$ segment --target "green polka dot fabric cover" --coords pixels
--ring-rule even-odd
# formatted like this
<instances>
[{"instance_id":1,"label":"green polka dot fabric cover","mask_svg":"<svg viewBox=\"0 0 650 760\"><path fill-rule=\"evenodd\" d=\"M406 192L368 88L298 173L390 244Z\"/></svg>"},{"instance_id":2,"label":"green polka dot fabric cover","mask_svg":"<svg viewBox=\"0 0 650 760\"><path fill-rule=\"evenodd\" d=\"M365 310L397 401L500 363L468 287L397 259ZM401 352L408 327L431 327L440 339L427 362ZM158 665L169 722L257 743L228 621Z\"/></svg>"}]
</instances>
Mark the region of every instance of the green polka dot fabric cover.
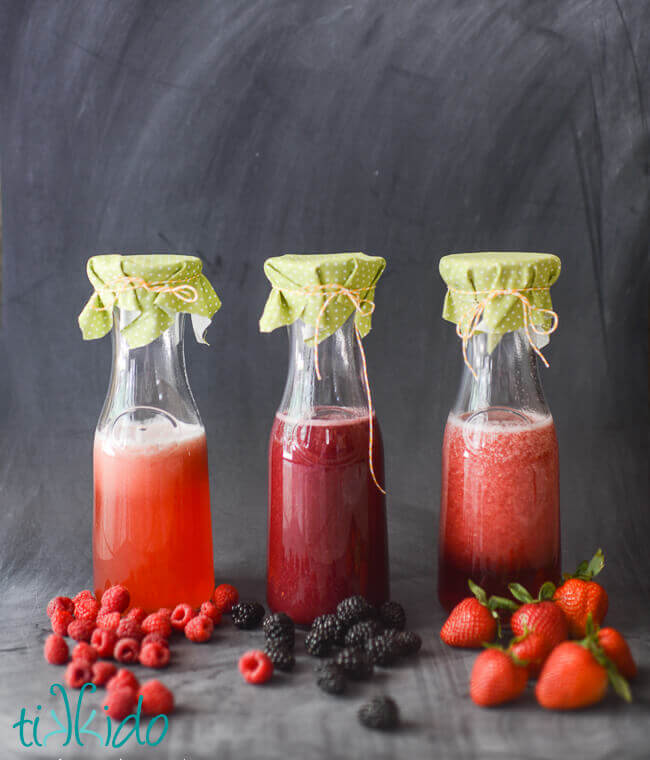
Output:
<instances>
[{"instance_id":1,"label":"green polka dot fabric cover","mask_svg":"<svg viewBox=\"0 0 650 760\"><path fill-rule=\"evenodd\" d=\"M124 255L112 254L91 257L87 263L87 274L95 290L78 318L84 341L104 337L113 327L113 308L137 312L137 316L122 330L122 335L131 349L146 345L156 339L173 323L176 312L191 313L196 340L205 344L204 333L221 303L211 284L202 273L202 263L199 258L187 255L148 254L144 255ZM148 287L140 286L142 280Z\"/></svg>"},{"instance_id":2,"label":"green polka dot fabric cover","mask_svg":"<svg viewBox=\"0 0 650 760\"><path fill-rule=\"evenodd\" d=\"M561 268L561 261L556 255L544 253L510 252L480 252L447 255L440 260L439 271L448 288L443 307L443 318L465 327L479 303L485 303L478 331L500 335L524 327L524 307L521 300L516 295L504 294L490 297L489 292L496 290L517 290L531 303L530 322L541 329L549 329L552 323L552 316L538 309L553 310L549 288L558 279ZM548 343L548 337L531 333L537 345Z\"/></svg>"},{"instance_id":3,"label":"green polka dot fabric cover","mask_svg":"<svg viewBox=\"0 0 650 760\"><path fill-rule=\"evenodd\" d=\"M259 325L262 332L270 332L280 327L289 325L299 319L308 325L315 327L324 303L335 293L337 289L322 286L340 286L353 292L354 297L359 298L362 311L358 311L350 297L344 293L334 296L321 315L318 336L319 343L332 334L356 311L355 321L362 338L371 330L371 313L373 308L376 283L386 267L385 259L358 253L290 254L267 259L263 269L273 288L266 303Z\"/></svg>"}]
</instances>

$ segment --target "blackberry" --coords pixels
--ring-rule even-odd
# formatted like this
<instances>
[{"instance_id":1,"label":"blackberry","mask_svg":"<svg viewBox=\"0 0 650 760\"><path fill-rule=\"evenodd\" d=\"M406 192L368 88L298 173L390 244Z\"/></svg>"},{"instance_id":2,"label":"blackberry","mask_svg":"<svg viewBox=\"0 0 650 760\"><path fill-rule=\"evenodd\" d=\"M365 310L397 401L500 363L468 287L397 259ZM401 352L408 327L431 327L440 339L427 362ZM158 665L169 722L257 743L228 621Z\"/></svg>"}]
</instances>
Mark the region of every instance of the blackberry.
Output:
<instances>
[{"instance_id":1,"label":"blackberry","mask_svg":"<svg viewBox=\"0 0 650 760\"><path fill-rule=\"evenodd\" d=\"M334 614L324 614L314 619L311 629L319 632L322 638L326 639L334 644L342 644L345 635L346 625Z\"/></svg>"},{"instance_id":2,"label":"blackberry","mask_svg":"<svg viewBox=\"0 0 650 760\"><path fill-rule=\"evenodd\" d=\"M373 663L385 667L390 666L398 657L400 653L400 649L395 640L395 635L390 632L385 633L366 640L365 649Z\"/></svg>"},{"instance_id":3,"label":"blackberry","mask_svg":"<svg viewBox=\"0 0 650 760\"><path fill-rule=\"evenodd\" d=\"M376 617L377 613L376 608L372 605L362 596L358 595L346 598L338 604L336 611L337 615L348 627L358 622Z\"/></svg>"},{"instance_id":4,"label":"blackberry","mask_svg":"<svg viewBox=\"0 0 650 760\"><path fill-rule=\"evenodd\" d=\"M232 607L232 620L236 627L243 629L250 629L258 627L264 615L265 611L263 606L256 602L239 602Z\"/></svg>"},{"instance_id":5,"label":"blackberry","mask_svg":"<svg viewBox=\"0 0 650 760\"><path fill-rule=\"evenodd\" d=\"M320 668L317 672L317 677L316 682L319 688L329 694L338 695L344 693L347 683L344 672L341 668L330 662L324 667Z\"/></svg>"},{"instance_id":6,"label":"blackberry","mask_svg":"<svg viewBox=\"0 0 650 760\"><path fill-rule=\"evenodd\" d=\"M365 644L367 640L376 636L381 632L381 625L375 620L367 620L362 622L357 623L350 627L345 635L345 645L348 646L362 648Z\"/></svg>"},{"instance_id":7,"label":"blackberry","mask_svg":"<svg viewBox=\"0 0 650 760\"><path fill-rule=\"evenodd\" d=\"M397 632L394 636L394 641L400 656L411 656L415 654L420 650L422 643L421 637L415 632L407 631L409 632Z\"/></svg>"},{"instance_id":8,"label":"blackberry","mask_svg":"<svg viewBox=\"0 0 650 760\"><path fill-rule=\"evenodd\" d=\"M276 669L287 672L293 670L295 663L295 659L290 649L278 642L274 641L267 641L264 650L265 654L271 659Z\"/></svg>"},{"instance_id":9,"label":"blackberry","mask_svg":"<svg viewBox=\"0 0 650 760\"><path fill-rule=\"evenodd\" d=\"M332 645L331 641L323 636L319 630L312 629L305 635L305 646L308 653L313 656L320 657L325 657L330 653Z\"/></svg>"},{"instance_id":10,"label":"blackberry","mask_svg":"<svg viewBox=\"0 0 650 760\"><path fill-rule=\"evenodd\" d=\"M394 700L387 696L381 696L375 698L361 707L358 712L358 720L365 726L369 728L383 730L391 730L396 728L399 723L399 710Z\"/></svg>"},{"instance_id":11,"label":"blackberry","mask_svg":"<svg viewBox=\"0 0 650 760\"><path fill-rule=\"evenodd\" d=\"M339 652L334 659L335 664L339 665L349 677L358 680L364 680L370 678L373 672L373 665L367 652L361 649L350 647L346 647Z\"/></svg>"},{"instance_id":12,"label":"blackberry","mask_svg":"<svg viewBox=\"0 0 650 760\"><path fill-rule=\"evenodd\" d=\"M284 613L268 614L262 621L262 625L265 635L267 641L283 644L286 648L293 649L295 642L295 626L292 619Z\"/></svg>"},{"instance_id":13,"label":"blackberry","mask_svg":"<svg viewBox=\"0 0 650 760\"><path fill-rule=\"evenodd\" d=\"M404 630L406 619L405 611L401 605L396 602L390 601L381 605L379 609L379 617L384 626L387 628L399 630Z\"/></svg>"}]
</instances>

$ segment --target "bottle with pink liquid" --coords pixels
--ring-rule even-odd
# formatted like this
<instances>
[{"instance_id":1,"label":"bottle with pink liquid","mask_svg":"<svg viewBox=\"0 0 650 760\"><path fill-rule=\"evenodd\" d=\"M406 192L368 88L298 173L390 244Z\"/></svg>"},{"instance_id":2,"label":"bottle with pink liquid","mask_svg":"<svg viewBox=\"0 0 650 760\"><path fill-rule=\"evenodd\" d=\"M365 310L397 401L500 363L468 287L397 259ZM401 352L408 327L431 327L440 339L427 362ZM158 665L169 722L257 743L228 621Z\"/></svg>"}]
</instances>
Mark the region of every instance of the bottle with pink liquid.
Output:
<instances>
[{"instance_id":1,"label":"bottle with pink liquid","mask_svg":"<svg viewBox=\"0 0 650 760\"><path fill-rule=\"evenodd\" d=\"M558 322L546 331L541 324L552 313L549 302L531 302L534 293L548 298L548 287L559 274L559 259L548 254L491 254L450 255L441 270L449 286L444 316L460 325L465 357L459 391L448 418L443 438L439 532L438 591L441 604L448 610L468 595L468 578L484 588L488 594L508 595L508 583L519 582L535 594L544 581L558 582L560 575L560 516L558 446L554 423L543 393L538 371L539 349ZM537 286L527 284L536 276ZM533 319L539 325L531 329ZM463 301L452 302L460 295Z\"/></svg>"},{"instance_id":2,"label":"bottle with pink liquid","mask_svg":"<svg viewBox=\"0 0 650 760\"><path fill-rule=\"evenodd\" d=\"M352 315L344 324L318 345L320 380L316 373L312 338L315 330L299 320L289 326L289 369L284 394L272 427L269 450L269 501L267 599L272 610L287 612L298 624L310 624L316 616L334 611L339 601L353 594L361 594L377 605L388 599L388 560L385 497L371 475L369 449L371 423L373 432L372 459L376 481L384 483L383 447L380 429L374 414L371 419L364 383L362 359Z\"/></svg>"}]
</instances>

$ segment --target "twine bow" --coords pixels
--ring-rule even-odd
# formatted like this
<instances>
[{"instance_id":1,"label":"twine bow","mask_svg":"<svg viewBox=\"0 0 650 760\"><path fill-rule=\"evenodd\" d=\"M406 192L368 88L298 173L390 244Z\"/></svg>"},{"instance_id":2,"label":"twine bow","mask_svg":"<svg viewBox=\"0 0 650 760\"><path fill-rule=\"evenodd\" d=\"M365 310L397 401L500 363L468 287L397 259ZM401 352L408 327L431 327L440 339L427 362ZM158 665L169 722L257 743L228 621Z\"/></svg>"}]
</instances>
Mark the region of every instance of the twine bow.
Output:
<instances>
[{"instance_id":1,"label":"twine bow","mask_svg":"<svg viewBox=\"0 0 650 760\"><path fill-rule=\"evenodd\" d=\"M534 306L523 293L538 291L548 291L550 287L543 287L516 289L505 289L474 291L460 290L449 286L448 291L462 295L486 295L463 315L456 327L457 334L462 340L462 348L464 361L477 381L478 376L467 355L467 345L469 340L477 331L486 307L496 297L506 295L518 298L522 306L524 329L529 343L546 367L550 365L535 343L531 334L531 330L538 335L548 336L557 329L559 321L558 314L552 310ZM538 329L532 320L532 312L550 315L553 320L550 329Z\"/></svg>"},{"instance_id":2,"label":"twine bow","mask_svg":"<svg viewBox=\"0 0 650 760\"><path fill-rule=\"evenodd\" d=\"M158 281L150 283L138 276L122 276L114 279L107 283L108 287L101 289L103 293L108 293L112 296L111 305L102 307L94 306L96 310L111 310L115 301L121 293L141 288L154 293L171 293L185 303L192 303L198 300L198 291L186 281L182 282L171 280ZM196 279L199 275L195 275L192 279Z\"/></svg>"},{"instance_id":3,"label":"twine bow","mask_svg":"<svg viewBox=\"0 0 650 760\"><path fill-rule=\"evenodd\" d=\"M282 292L308 295L327 294L317 316L314 328L314 363L316 375L319 381L322 379L319 366L318 339L321 321L330 303L340 296L346 296L354 306L355 311L363 316L369 316L374 312L375 306L374 302L361 297L361 293L367 293L369 288L354 290L335 283L328 284L307 286L298 290L277 289ZM369 440L368 453L370 474L376 486L381 493L386 494L376 477L373 462L373 442L374 438L373 423L373 407L368 375L366 358L361 335L358 327L355 322L355 333L361 356L364 385L368 402L369 418Z\"/></svg>"}]
</instances>

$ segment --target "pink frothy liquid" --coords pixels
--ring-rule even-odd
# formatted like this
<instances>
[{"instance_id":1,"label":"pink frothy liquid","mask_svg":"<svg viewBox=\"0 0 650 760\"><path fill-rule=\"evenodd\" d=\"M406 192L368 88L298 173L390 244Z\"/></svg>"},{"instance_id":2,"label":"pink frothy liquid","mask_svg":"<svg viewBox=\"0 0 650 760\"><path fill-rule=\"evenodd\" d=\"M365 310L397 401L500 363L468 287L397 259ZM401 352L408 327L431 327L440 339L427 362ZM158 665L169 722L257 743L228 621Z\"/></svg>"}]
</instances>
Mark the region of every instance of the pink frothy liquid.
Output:
<instances>
[{"instance_id":1,"label":"pink frothy liquid","mask_svg":"<svg viewBox=\"0 0 650 760\"><path fill-rule=\"evenodd\" d=\"M154 423L139 437L136 425L118 446L98 433L95 440L94 455L95 504L93 544L95 587L99 594L107 587L116 583L124 584L130 590L131 604L151 611L185 602L197 607L211 596L214 589L214 579L206 439L201 426L179 424L176 429Z\"/></svg>"},{"instance_id":2,"label":"pink frothy liquid","mask_svg":"<svg viewBox=\"0 0 650 760\"><path fill-rule=\"evenodd\" d=\"M322 408L316 411L316 419L297 421L280 414L276 416L270 437L269 528L267 598L271 609L286 612L299 624L309 624L316 616L334 611L339 601L353 594L361 594L377 605L388 598L388 568L385 497L377 488L370 475L368 454L369 434L369 416L352 416L330 408ZM374 419L373 461L378 481L384 484L383 450L379 426Z\"/></svg>"},{"instance_id":3,"label":"pink frothy liquid","mask_svg":"<svg viewBox=\"0 0 650 760\"><path fill-rule=\"evenodd\" d=\"M442 489L439 542L439 599L447 611L469 594L466 579L470 578L491 594L508 595L508 582L520 582L534 594L545 580L558 581L560 572L559 473L557 440L552 417L496 409L460 417L450 416L444 435L442 462Z\"/></svg>"}]
</instances>

